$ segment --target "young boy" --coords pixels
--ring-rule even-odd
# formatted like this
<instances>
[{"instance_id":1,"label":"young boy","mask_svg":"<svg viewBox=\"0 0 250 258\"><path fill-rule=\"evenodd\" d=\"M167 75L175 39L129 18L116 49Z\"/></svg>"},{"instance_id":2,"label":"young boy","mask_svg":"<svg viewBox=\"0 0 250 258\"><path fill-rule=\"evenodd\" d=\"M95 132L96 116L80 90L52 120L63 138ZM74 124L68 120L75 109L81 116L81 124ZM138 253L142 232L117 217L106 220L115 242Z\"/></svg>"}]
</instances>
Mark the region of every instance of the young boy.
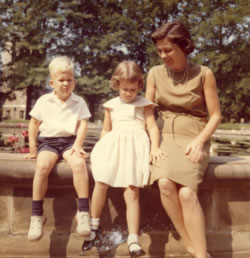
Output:
<instances>
[{"instance_id":1,"label":"young boy","mask_svg":"<svg viewBox=\"0 0 250 258\"><path fill-rule=\"evenodd\" d=\"M89 215L89 180L85 160L87 153L82 149L82 145L87 132L87 119L91 116L85 101L80 97L72 93L75 87L74 68L73 62L67 56L60 56L53 59L49 65L50 79L50 86L54 89L52 93L46 94L39 98L30 113L31 119L29 126L29 144L30 152L27 158L37 158L33 186L32 214L28 237L28 241L37 241L43 236L43 225L46 221L46 218L43 214L43 200L47 191L48 185L48 176L58 160L62 158L67 162L72 170L73 176L73 182L78 198L79 207L76 216L78 224L76 229L79 234L86 237L90 234ZM37 149L37 138L39 131L38 144Z\"/></svg>"}]
</instances>

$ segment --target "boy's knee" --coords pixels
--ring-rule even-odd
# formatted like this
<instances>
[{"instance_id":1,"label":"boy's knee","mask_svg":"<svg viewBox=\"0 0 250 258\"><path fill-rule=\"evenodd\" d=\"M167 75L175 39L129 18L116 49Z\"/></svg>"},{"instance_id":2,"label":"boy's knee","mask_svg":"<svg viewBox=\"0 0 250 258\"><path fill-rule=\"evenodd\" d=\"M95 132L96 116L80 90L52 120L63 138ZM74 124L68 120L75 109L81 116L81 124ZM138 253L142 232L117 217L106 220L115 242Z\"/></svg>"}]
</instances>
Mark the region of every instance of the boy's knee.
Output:
<instances>
[{"instance_id":1,"label":"boy's knee","mask_svg":"<svg viewBox=\"0 0 250 258\"><path fill-rule=\"evenodd\" d=\"M86 163L84 158L79 157L75 159L74 160L71 164L71 165L73 172L76 171L80 171L86 173L87 171Z\"/></svg>"},{"instance_id":2,"label":"boy's knee","mask_svg":"<svg viewBox=\"0 0 250 258\"><path fill-rule=\"evenodd\" d=\"M48 163L40 162L39 161L36 165L36 167L35 174L39 176L48 176L52 168L51 167Z\"/></svg>"}]
</instances>

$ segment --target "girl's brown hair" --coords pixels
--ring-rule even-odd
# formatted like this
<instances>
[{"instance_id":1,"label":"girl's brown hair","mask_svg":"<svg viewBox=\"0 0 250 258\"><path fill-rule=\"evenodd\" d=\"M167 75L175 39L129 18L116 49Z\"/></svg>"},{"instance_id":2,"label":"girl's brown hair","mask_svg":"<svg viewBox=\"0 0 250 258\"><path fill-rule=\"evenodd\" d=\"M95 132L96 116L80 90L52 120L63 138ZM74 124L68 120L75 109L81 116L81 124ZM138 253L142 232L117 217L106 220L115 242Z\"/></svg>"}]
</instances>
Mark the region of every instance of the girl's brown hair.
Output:
<instances>
[{"instance_id":1,"label":"girl's brown hair","mask_svg":"<svg viewBox=\"0 0 250 258\"><path fill-rule=\"evenodd\" d=\"M110 81L110 85L112 89L117 90L119 89L120 80L128 80L128 81L133 83L138 81L138 89L142 89L143 87L143 74L141 68L135 62L130 60L126 60L118 64L116 68L115 69Z\"/></svg>"},{"instance_id":2,"label":"girl's brown hair","mask_svg":"<svg viewBox=\"0 0 250 258\"><path fill-rule=\"evenodd\" d=\"M156 31L152 33L151 37L154 43L156 44L157 40L165 39L166 38L172 42L178 45L186 55L190 54L194 49L194 44L192 40L191 36L187 28L184 24L179 21L175 21L167 23L166 23L160 26Z\"/></svg>"}]
</instances>

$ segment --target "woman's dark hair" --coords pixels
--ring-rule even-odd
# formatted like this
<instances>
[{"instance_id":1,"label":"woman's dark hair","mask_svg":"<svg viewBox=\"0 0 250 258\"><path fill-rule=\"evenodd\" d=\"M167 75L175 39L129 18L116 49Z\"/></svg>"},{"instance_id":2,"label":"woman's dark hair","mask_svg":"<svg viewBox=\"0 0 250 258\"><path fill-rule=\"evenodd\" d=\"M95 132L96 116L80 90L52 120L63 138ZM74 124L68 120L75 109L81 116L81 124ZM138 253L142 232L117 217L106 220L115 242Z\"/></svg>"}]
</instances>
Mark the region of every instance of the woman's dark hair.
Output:
<instances>
[{"instance_id":1,"label":"woman's dark hair","mask_svg":"<svg viewBox=\"0 0 250 258\"><path fill-rule=\"evenodd\" d=\"M162 25L158 28L157 28L155 32L152 33L151 37L154 43L156 44L157 40L165 39L166 38L172 42L178 45L186 55L190 54L194 49L194 45L192 39L188 30L184 24L178 21L172 21L174 22L169 22Z\"/></svg>"}]
</instances>

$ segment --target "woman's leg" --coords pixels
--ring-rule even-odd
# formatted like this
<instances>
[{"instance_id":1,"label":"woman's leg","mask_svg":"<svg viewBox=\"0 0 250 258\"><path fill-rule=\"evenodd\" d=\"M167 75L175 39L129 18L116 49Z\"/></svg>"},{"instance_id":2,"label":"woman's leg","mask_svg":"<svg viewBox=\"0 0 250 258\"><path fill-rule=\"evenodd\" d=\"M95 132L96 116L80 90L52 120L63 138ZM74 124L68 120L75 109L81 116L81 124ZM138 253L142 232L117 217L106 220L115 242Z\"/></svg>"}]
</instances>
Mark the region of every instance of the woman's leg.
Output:
<instances>
[{"instance_id":1,"label":"woman's leg","mask_svg":"<svg viewBox=\"0 0 250 258\"><path fill-rule=\"evenodd\" d=\"M185 246L187 250L191 255L195 255L195 251L192 242L188 233L185 226L184 221L183 212L181 204L179 198L177 186L173 181L163 178L161 179L160 179L158 183L160 191L161 202L162 202L163 207L173 223L176 229L180 235L184 242Z\"/></svg>"},{"instance_id":2,"label":"woman's leg","mask_svg":"<svg viewBox=\"0 0 250 258\"><path fill-rule=\"evenodd\" d=\"M207 258L207 251L205 231L205 225L203 212L198 199L197 193L192 190L191 188L187 187L181 187L179 191L179 197L181 204L183 212L184 217L184 221L185 227L190 237L194 247L195 251L196 258Z\"/></svg>"}]
</instances>

